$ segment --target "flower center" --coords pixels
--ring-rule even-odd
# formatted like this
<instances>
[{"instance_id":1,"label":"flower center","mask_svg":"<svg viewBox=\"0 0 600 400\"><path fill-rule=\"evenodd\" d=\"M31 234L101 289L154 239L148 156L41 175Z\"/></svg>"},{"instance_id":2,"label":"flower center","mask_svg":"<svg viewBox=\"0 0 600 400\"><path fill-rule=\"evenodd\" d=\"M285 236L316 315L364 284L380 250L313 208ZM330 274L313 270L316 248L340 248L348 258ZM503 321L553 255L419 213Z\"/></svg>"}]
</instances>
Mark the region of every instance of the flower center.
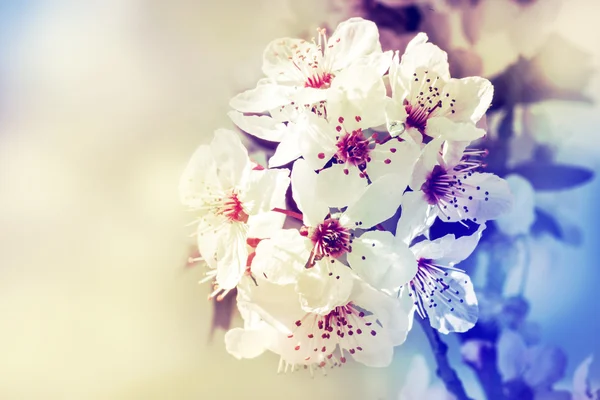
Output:
<instances>
[{"instance_id":1,"label":"flower center","mask_svg":"<svg viewBox=\"0 0 600 400\"><path fill-rule=\"evenodd\" d=\"M334 75L328 72L320 72L308 77L305 83L305 87L320 89L325 89L330 87L332 79L333 79Z\"/></svg>"},{"instance_id":2,"label":"flower center","mask_svg":"<svg viewBox=\"0 0 600 400\"><path fill-rule=\"evenodd\" d=\"M349 163L350 165L359 166L364 164L370 161L369 153L370 149L369 145L370 141L366 139L361 128L350 133L346 133L338 139L336 145L337 149L336 156L341 163Z\"/></svg>"},{"instance_id":3,"label":"flower center","mask_svg":"<svg viewBox=\"0 0 600 400\"><path fill-rule=\"evenodd\" d=\"M431 205L435 205L442 199L450 196L453 192L453 188L456 182L448 175L446 170L441 165L436 165L428 175L426 180L421 187L427 201Z\"/></svg>"},{"instance_id":4,"label":"flower center","mask_svg":"<svg viewBox=\"0 0 600 400\"><path fill-rule=\"evenodd\" d=\"M223 215L231 222L247 222L248 218L248 214L244 211L243 206L236 193L231 193L225 197L219 207L216 214Z\"/></svg>"},{"instance_id":5,"label":"flower center","mask_svg":"<svg viewBox=\"0 0 600 400\"><path fill-rule=\"evenodd\" d=\"M348 229L342 226L338 220L329 218L314 229L310 238L314 245L313 253L314 260L319 260L326 256L337 258L350 250L350 233Z\"/></svg>"},{"instance_id":6,"label":"flower center","mask_svg":"<svg viewBox=\"0 0 600 400\"><path fill-rule=\"evenodd\" d=\"M430 259L420 258L418 261L417 275L409 282L409 295L413 300L418 312L423 319L428 315L427 309L432 309L437 307L440 302L451 303L454 298L456 304L465 302L459 295L461 293L455 290L446 282L448 274L444 269L459 270L435 264L434 260ZM448 308L453 312L454 308L451 304Z\"/></svg>"},{"instance_id":7,"label":"flower center","mask_svg":"<svg viewBox=\"0 0 600 400\"><path fill-rule=\"evenodd\" d=\"M456 101L450 94L446 92L444 81L436 75L423 70L419 70L413 74L413 83L409 99L405 100L405 109L407 113L406 125L416 129L423 135L425 134L428 119L433 116L442 115L455 114L454 108Z\"/></svg>"},{"instance_id":8,"label":"flower center","mask_svg":"<svg viewBox=\"0 0 600 400\"><path fill-rule=\"evenodd\" d=\"M303 359L304 363L315 364L319 367L324 367L329 364L336 366L346 362L345 352L352 355L363 350L363 346L368 346L369 338L377 336L379 327L374 323L375 319L374 315L367 315L351 302L345 305L336 307L326 315L308 314L302 319L295 322L296 327L292 335L288 336L294 347L295 352L299 352ZM339 343L339 359L334 354Z\"/></svg>"}]
</instances>

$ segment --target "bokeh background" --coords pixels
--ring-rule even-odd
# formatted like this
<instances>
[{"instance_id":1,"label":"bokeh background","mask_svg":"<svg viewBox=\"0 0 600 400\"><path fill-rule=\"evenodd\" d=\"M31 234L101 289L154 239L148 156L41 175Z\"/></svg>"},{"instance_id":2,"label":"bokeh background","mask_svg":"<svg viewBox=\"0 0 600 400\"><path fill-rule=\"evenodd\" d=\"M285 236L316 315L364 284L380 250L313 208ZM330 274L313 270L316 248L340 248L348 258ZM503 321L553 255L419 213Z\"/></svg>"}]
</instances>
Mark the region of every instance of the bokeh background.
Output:
<instances>
[{"instance_id":1,"label":"bokeh background","mask_svg":"<svg viewBox=\"0 0 600 400\"><path fill-rule=\"evenodd\" d=\"M415 32L425 29L433 42L448 50L455 75L498 76L521 59L535 60L535 69L513 74L545 83L554 90L532 101L516 104L509 153L511 164L536 160L538 144L552 152L552 162L600 172L600 26L600 3L594 0L515 0L447 1L222 0L218 2L178 0L20 1L3 0L0 9L0 399L398 399L414 354L422 354L434 375L431 352L417 325L388 369L370 369L352 364L315 379L304 373L276 375L277 357L269 354L255 360L237 361L225 352L221 329L211 334L212 304L206 300L210 287L196 284L203 275L202 268L185 266L192 244L186 223L193 219L178 202L178 179L195 147L210 140L216 127L233 127L226 115L229 97L252 86L259 77L262 51L271 39L284 36L311 36L318 25L331 27L353 15L378 20L384 47L402 49ZM514 290L529 303L528 321L535 321L542 342L561 347L568 361L557 387L570 389L574 370L590 354L600 355L598 285L600 180L592 179L580 185L535 193L535 203L553 217L562 234L542 233L528 239L530 260L526 277L509 278L503 296ZM458 337L448 336L451 357L472 398L485 398L472 370L462 362ZM589 374L593 381L600 382L600 363L594 363ZM502 121L502 109L487 121L492 129ZM553 169L548 168L547 179L553 181Z\"/></svg>"}]
</instances>

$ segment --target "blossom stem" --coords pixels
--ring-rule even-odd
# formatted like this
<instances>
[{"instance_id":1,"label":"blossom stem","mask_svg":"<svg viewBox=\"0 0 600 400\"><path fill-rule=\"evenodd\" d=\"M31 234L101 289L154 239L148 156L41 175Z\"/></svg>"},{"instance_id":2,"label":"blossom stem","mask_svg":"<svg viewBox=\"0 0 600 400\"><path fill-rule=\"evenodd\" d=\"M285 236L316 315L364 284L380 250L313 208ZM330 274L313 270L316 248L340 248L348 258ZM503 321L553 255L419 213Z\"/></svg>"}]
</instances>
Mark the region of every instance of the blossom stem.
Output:
<instances>
[{"instance_id":1,"label":"blossom stem","mask_svg":"<svg viewBox=\"0 0 600 400\"><path fill-rule=\"evenodd\" d=\"M300 213L289 210L285 210L280 208L273 208L272 211L281 213L285 215L296 219L300 221L303 221L303 215Z\"/></svg>"},{"instance_id":2,"label":"blossom stem","mask_svg":"<svg viewBox=\"0 0 600 400\"><path fill-rule=\"evenodd\" d=\"M448 348L447 344L442 341L437 331L431 327L428 319L415 317L419 321L432 349L437 364L437 368L436 372L438 377L443 381L447 390L455 396L457 400L472 400L467 396L462 383L456 372L450 365L447 355Z\"/></svg>"}]
</instances>

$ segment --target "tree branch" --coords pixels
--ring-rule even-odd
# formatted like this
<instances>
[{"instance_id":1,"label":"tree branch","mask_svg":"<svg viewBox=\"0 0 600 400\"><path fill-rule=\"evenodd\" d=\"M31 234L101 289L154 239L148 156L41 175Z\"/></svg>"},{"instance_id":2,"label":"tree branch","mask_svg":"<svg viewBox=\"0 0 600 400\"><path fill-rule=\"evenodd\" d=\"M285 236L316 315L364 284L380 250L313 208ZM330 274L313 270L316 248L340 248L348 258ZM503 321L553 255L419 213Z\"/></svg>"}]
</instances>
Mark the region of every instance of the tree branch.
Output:
<instances>
[{"instance_id":1,"label":"tree branch","mask_svg":"<svg viewBox=\"0 0 600 400\"><path fill-rule=\"evenodd\" d=\"M431 327L428 319L424 319L417 316L415 318L418 320L430 344L438 367L436 371L437 375L444 383L447 390L455 396L457 400L471 400L467 395L461 381L456 372L451 366L448 360L447 355L448 346L442 341L437 331Z\"/></svg>"}]
</instances>

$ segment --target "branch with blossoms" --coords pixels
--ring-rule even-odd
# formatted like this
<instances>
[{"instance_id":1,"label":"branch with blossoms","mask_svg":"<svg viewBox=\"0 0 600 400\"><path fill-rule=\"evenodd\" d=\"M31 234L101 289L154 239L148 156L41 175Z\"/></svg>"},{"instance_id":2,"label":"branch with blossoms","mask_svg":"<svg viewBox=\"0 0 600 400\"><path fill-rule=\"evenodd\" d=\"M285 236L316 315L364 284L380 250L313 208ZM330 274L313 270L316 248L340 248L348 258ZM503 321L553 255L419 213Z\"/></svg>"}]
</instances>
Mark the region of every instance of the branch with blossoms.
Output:
<instances>
[{"instance_id":1,"label":"branch with blossoms","mask_svg":"<svg viewBox=\"0 0 600 400\"><path fill-rule=\"evenodd\" d=\"M218 129L211 144L199 147L183 174L180 184L181 201L197 215L197 247L214 287L211 297L222 298L237 288L237 305L245 325L229 330L225 337L226 351L238 358L253 358L268 350L280 355L279 371L303 368L313 371L341 365L352 359L371 367L385 367L391 363L394 347L403 344L416 318L443 334L468 331L478 319L478 301L469 276L456 265L473 253L489 220L496 218L511 207L511 197L507 182L492 174L481 172L485 152L468 146L486 133L476 125L490 105L493 89L489 81L478 77L451 79L446 53L428 41L426 34L416 35L403 54L381 51L377 26L369 20L353 18L341 23L329 38L319 29L316 41L287 38L272 41L264 52L263 71L266 76L255 87L232 98L230 117L242 130L263 140L279 143L266 169L252 162L236 133ZM479 225L475 231L460 237L451 234L429 241L429 229L435 221ZM447 362L438 366L450 390L463 387ZM286 207L285 195L289 185L296 208ZM300 229L284 229L285 219L297 219Z\"/></svg>"}]
</instances>

